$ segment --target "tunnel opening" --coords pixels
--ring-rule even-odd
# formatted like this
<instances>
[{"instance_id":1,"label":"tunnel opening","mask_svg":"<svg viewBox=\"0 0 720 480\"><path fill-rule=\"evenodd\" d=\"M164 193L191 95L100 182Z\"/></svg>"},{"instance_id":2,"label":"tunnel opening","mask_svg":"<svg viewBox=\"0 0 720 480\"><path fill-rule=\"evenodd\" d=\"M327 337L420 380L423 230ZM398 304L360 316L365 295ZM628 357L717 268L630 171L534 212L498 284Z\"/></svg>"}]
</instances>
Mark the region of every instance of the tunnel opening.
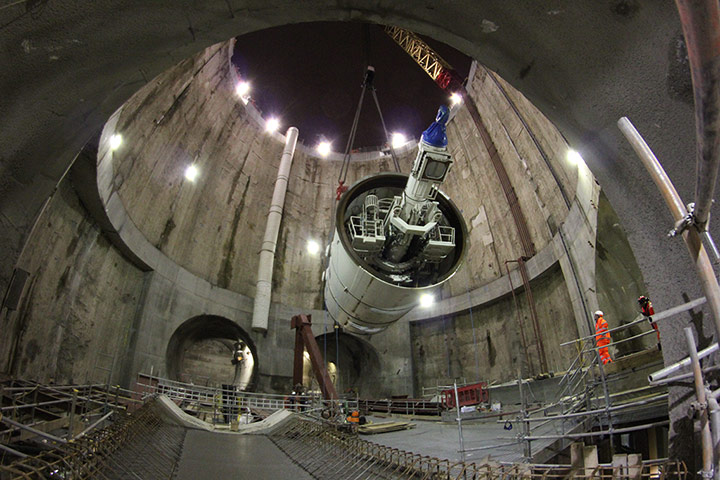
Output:
<instances>
[{"instance_id":1,"label":"tunnel opening","mask_svg":"<svg viewBox=\"0 0 720 480\"><path fill-rule=\"evenodd\" d=\"M170 379L192 384L210 386L234 385L238 390L254 390L258 365L256 348L248 334L237 324L226 318L213 315L201 315L187 320L176 329L169 341L166 354L167 375Z\"/></svg>"},{"instance_id":2,"label":"tunnel opening","mask_svg":"<svg viewBox=\"0 0 720 480\"><path fill-rule=\"evenodd\" d=\"M355 394L361 398L373 398L380 394L380 363L377 351L370 343L355 336L341 332L316 335L316 340L323 356L328 373L339 394ZM303 384L312 388L316 385L308 353L304 355Z\"/></svg>"}]
</instances>

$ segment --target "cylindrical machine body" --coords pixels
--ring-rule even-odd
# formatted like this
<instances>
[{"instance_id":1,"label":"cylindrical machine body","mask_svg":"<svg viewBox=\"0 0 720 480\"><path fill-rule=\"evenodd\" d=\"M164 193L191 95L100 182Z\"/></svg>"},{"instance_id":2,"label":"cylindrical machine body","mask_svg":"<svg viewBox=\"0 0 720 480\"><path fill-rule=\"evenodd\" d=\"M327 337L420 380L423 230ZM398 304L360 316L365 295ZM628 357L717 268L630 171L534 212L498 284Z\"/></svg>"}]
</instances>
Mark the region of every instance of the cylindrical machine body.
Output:
<instances>
[{"instance_id":1,"label":"cylindrical machine body","mask_svg":"<svg viewBox=\"0 0 720 480\"><path fill-rule=\"evenodd\" d=\"M451 277L460 266L464 257L467 233L464 221L457 207L443 194L439 192L436 199L445 223L455 230L455 249L441 261L433 263L415 261L415 267L396 273L381 269L371 255L364 255L353 247L353 239L348 220L359 213L365 205L365 200L370 194L379 197L380 201L402 195L409 177L401 174L381 174L360 180L345 193L338 204L336 215L336 229L331 243L329 264L325 274L325 287L324 294L327 311L347 332L359 334L373 334L382 331L417 305L422 294L432 291ZM414 260L410 258L405 263L409 264Z\"/></svg>"},{"instance_id":2,"label":"cylindrical machine body","mask_svg":"<svg viewBox=\"0 0 720 480\"><path fill-rule=\"evenodd\" d=\"M265 233L261 249L258 270L256 289L253 308L252 329L263 332L267 331L271 298L272 278L273 267L278 233L281 224L283 208L288 180L298 136L298 128L290 127L286 134L286 143L282 155L267 221Z\"/></svg>"}]
</instances>

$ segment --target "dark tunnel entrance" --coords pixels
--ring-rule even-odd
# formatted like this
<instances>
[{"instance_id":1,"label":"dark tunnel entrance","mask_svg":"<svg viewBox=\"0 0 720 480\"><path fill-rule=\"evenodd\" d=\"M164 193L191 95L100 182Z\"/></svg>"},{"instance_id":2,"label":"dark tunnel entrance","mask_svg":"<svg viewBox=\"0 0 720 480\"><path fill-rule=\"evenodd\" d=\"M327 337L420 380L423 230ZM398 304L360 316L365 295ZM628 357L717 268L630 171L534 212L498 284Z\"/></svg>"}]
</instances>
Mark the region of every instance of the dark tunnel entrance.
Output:
<instances>
[{"instance_id":1,"label":"dark tunnel entrance","mask_svg":"<svg viewBox=\"0 0 720 480\"><path fill-rule=\"evenodd\" d=\"M169 341L166 354L167 373L170 379L193 384L219 387L224 384L232 384L241 390L253 390L258 366L256 348L247 333L239 326L227 318L211 315L202 315L187 320L176 329Z\"/></svg>"},{"instance_id":2,"label":"dark tunnel entrance","mask_svg":"<svg viewBox=\"0 0 720 480\"><path fill-rule=\"evenodd\" d=\"M372 398L378 395L380 391L380 366L379 357L374 347L367 342L355 336L345 333L334 333L320 334L316 338L320 350L325 357L325 361L330 377L339 393L355 393L362 398ZM309 358L306 354L304 369L304 385L310 385L314 380Z\"/></svg>"}]
</instances>

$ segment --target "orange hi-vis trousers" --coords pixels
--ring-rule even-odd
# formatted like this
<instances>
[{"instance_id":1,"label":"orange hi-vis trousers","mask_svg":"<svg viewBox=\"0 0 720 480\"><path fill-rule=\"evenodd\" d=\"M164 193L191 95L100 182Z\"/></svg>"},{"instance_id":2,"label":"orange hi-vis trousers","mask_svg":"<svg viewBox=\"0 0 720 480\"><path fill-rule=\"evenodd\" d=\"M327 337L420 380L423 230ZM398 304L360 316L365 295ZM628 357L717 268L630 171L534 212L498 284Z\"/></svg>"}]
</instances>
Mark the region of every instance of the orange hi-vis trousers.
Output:
<instances>
[{"instance_id":1,"label":"orange hi-vis trousers","mask_svg":"<svg viewBox=\"0 0 720 480\"><path fill-rule=\"evenodd\" d=\"M608 329L608 325L603 317L599 317L596 322L595 329L596 327L596 343L599 348L598 353L603 364L607 364L612 362L610 355L608 346L611 342L611 338Z\"/></svg>"}]
</instances>

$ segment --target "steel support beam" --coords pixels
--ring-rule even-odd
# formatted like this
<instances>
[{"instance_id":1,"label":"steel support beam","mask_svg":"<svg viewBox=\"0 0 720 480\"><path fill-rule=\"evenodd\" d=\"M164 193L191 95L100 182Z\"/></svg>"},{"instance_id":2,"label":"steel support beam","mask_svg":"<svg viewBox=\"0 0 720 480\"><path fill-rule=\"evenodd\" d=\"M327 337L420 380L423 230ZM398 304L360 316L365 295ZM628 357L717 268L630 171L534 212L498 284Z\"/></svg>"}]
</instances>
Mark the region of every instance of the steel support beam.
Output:
<instances>
[{"instance_id":1,"label":"steel support beam","mask_svg":"<svg viewBox=\"0 0 720 480\"><path fill-rule=\"evenodd\" d=\"M303 351L307 349L311 362L312 368L320 387L324 399L329 400L333 400L338 399L338 394L329 376L324 360L311 329L311 315L303 315L292 316L291 324L291 328L296 329L296 337L294 361L293 378L293 384L302 383L302 373ZM297 382L298 376L300 381Z\"/></svg>"}]
</instances>

